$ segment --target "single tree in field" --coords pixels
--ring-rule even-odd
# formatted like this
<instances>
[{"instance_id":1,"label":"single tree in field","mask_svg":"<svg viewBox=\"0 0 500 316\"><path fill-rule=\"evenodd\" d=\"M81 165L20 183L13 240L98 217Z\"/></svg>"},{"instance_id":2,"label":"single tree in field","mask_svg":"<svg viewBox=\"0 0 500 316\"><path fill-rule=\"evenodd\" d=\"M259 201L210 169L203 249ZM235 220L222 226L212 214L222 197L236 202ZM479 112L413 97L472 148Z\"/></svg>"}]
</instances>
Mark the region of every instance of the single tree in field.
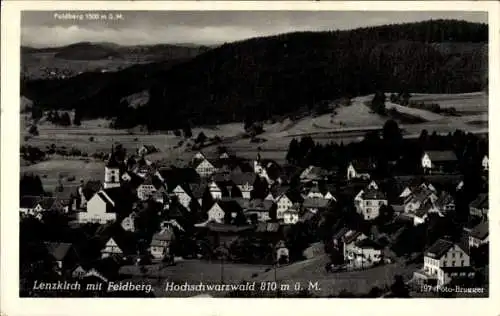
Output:
<instances>
[{"instance_id":1,"label":"single tree in field","mask_svg":"<svg viewBox=\"0 0 500 316\"><path fill-rule=\"evenodd\" d=\"M192 130L190 124L188 123L184 126L183 131L183 133L185 138L191 138L193 134L192 135Z\"/></svg>"},{"instance_id":2,"label":"single tree in field","mask_svg":"<svg viewBox=\"0 0 500 316\"><path fill-rule=\"evenodd\" d=\"M383 140L385 145L387 157L391 160L398 160L399 156L403 139L401 131L396 121L392 120L387 120L383 127Z\"/></svg>"},{"instance_id":3,"label":"single tree in field","mask_svg":"<svg viewBox=\"0 0 500 316\"><path fill-rule=\"evenodd\" d=\"M29 131L28 131L31 135L36 136L40 135L39 134L38 129L36 125L32 125L29 129Z\"/></svg>"},{"instance_id":4,"label":"single tree in field","mask_svg":"<svg viewBox=\"0 0 500 316\"><path fill-rule=\"evenodd\" d=\"M266 197L268 188L266 180L261 178L262 177L256 177L256 178L253 185L253 189L250 194L252 199L263 199Z\"/></svg>"},{"instance_id":5,"label":"single tree in field","mask_svg":"<svg viewBox=\"0 0 500 316\"><path fill-rule=\"evenodd\" d=\"M75 108L74 114L73 125L78 126L82 125L81 124L81 117L82 115L80 110L76 109Z\"/></svg>"},{"instance_id":6,"label":"single tree in field","mask_svg":"<svg viewBox=\"0 0 500 316\"><path fill-rule=\"evenodd\" d=\"M202 144L206 141L207 137L206 136L203 132L200 132L197 137L195 141L195 143Z\"/></svg>"},{"instance_id":7,"label":"single tree in field","mask_svg":"<svg viewBox=\"0 0 500 316\"><path fill-rule=\"evenodd\" d=\"M64 112L61 116L59 122L60 125L65 126L70 126L71 124L71 120L69 114L66 112Z\"/></svg>"},{"instance_id":8,"label":"single tree in field","mask_svg":"<svg viewBox=\"0 0 500 316\"><path fill-rule=\"evenodd\" d=\"M376 92L371 102L371 106L374 112L375 112L382 115L385 114L386 109L385 106L386 98L385 93L381 92Z\"/></svg>"}]
</instances>

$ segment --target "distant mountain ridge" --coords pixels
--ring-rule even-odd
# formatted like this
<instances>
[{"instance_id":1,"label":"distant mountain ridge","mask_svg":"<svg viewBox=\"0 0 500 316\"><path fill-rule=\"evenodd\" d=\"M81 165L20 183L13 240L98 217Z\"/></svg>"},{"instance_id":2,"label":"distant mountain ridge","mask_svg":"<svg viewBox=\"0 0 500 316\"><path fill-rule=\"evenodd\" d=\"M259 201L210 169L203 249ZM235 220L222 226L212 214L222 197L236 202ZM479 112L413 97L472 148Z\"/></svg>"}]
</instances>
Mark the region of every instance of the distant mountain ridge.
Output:
<instances>
[{"instance_id":1,"label":"distant mountain ridge","mask_svg":"<svg viewBox=\"0 0 500 316\"><path fill-rule=\"evenodd\" d=\"M77 108L84 112L84 116L104 116L118 117L132 114L121 101L125 97L145 90L149 90L149 102L136 116L139 123L147 124L151 129L173 129L188 121L197 124L263 119L294 112L300 108L310 108L320 101L372 93L376 91L411 91L427 93L457 93L483 90L487 87L488 53L488 25L454 20L436 20L422 22L380 26L344 31L318 32L300 32L250 39L222 45L192 57L166 64L140 65L111 74L86 74L65 81L49 80L25 82L21 92L40 106L51 108L58 107Z\"/></svg>"},{"instance_id":2,"label":"distant mountain ridge","mask_svg":"<svg viewBox=\"0 0 500 316\"><path fill-rule=\"evenodd\" d=\"M55 53L54 57L57 58L71 60L94 60L110 58L129 58L131 54L140 53L153 55L157 54L159 59L163 56L173 57L182 56L183 58L196 55L209 49L205 46L192 44L183 46L181 45L163 44L145 45L135 45L125 46L113 43L105 42L80 42L58 47L37 48L21 46L21 53Z\"/></svg>"}]
</instances>

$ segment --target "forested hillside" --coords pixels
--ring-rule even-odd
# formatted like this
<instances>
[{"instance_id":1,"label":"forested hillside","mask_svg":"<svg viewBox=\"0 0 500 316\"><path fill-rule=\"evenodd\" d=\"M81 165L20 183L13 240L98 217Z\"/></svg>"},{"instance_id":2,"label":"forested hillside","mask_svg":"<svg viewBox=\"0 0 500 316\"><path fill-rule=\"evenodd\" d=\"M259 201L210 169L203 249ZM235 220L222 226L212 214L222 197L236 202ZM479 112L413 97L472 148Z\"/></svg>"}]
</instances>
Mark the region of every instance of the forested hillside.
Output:
<instances>
[{"instance_id":1,"label":"forested hillside","mask_svg":"<svg viewBox=\"0 0 500 316\"><path fill-rule=\"evenodd\" d=\"M300 108L313 106L320 101L372 93L376 91L402 91L434 93L453 93L477 91L487 88L487 53L488 25L449 20L437 20L424 22L366 28L346 31L289 33L270 37L257 38L226 44L185 61L162 67L156 64L142 65L111 74L84 74L68 80L47 80L22 83L22 94L33 100L36 106L76 108L86 117L106 116L115 117L133 116L136 121L127 121L127 126L143 122L153 129L173 129L188 121L197 124L264 119L293 112ZM148 106L135 110L120 101L125 97L144 90L151 92Z\"/></svg>"}]
</instances>

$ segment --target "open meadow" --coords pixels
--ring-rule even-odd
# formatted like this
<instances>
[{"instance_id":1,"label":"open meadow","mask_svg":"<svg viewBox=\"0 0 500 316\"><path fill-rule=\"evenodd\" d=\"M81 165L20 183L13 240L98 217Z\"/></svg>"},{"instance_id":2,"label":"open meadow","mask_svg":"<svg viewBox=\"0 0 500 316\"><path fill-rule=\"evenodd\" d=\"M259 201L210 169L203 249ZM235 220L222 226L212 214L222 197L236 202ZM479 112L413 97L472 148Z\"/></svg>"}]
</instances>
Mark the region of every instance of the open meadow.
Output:
<instances>
[{"instance_id":1,"label":"open meadow","mask_svg":"<svg viewBox=\"0 0 500 316\"><path fill-rule=\"evenodd\" d=\"M481 92L475 93L453 94L412 94L411 100L419 102L430 103L437 103L442 108L447 108L452 107L456 108L459 113L467 114L468 113L488 113L488 94Z\"/></svg>"},{"instance_id":2,"label":"open meadow","mask_svg":"<svg viewBox=\"0 0 500 316\"><path fill-rule=\"evenodd\" d=\"M163 268L159 265L149 265L144 273L140 271L137 266L125 266L119 271L126 277L142 282L146 278L154 287L156 296L161 297L178 296L194 296L202 294L209 294L213 296L226 296L228 292L198 292L194 291L184 292L165 291L166 282L174 282L181 285L187 280L196 280L196 282L187 282L194 285L200 282L207 284L219 284L223 280L224 284L238 284L248 282L256 284L256 289L260 288L261 282L277 282L278 286L283 286L283 292L287 294L298 294L299 290L295 290L296 284L300 284L301 289L306 289L311 295L325 297L332 295L337 295L343 290L353 293L367 293L373 287L383 288L392 284L396 275L402 275L406 280L410 279L415 268L414 264L406 267L403 263L396 263L357 271L329 273L325 271L325 266L330 260L326 254L317 257L275 268L268 266L233 263L227 262L223 264L219 261L210 262L197 260L187 260L178 262L173 266Z\"/></svg>"},{"instance_id":3,"label":"open meadow","mask_svg":"<svg viewBox=\"0 0 500 316\"><path fill-rule=\"evenodd\" d=\"M32 173L40 176L44 189L48 192L53 192L59 183L59 178L64 187L76 187L80 184L80 180L103 180L104 174L104 162L91 159L86 160L72 159L66 159L60 158L58 159L52 159L35 164L21 167L21 173ZM70 179L74 177L74 181Z\"/></svg>"},{"instance_id":4,"label":"open meadow","mask_svg":"<svg viewBox=\"0 0 500 316\"><path fill-rule=\"evenodd\" d=\"M218 135L221 139L221 143L203 148L203 152L214 153L219 145L223 145L239 156L249 159L254 159L259 148L264 158L284 162L290 141L293 137L311 136L316 142L350 142L360 140L368 130L380 130L387 119L375 113L365 104L372 96L363 96L352 99L352 105L335 108L336 115L326 114L315 117L307 116L294 121L288 118L274 123L264 125L265 132L258 136L263 142L253 142L248 138L244 138L243 123L233 123L193 128L193 139L202 131L209 139ZM163 165L182 165L190 159L193 153L189 145L194 143L192 139L187 141L182 137L176 136L171 132L161 132L149 133L139 128L132 130L116 130L109 127L109 121L101 119L82 122L81 126L62 127L41 121L38 125L39 136L28 137L26 114L21 115L21 145L35 146L43 150L52 145L69 150L76 148L90 156L96 152L109 153L112 143L121 143L128 152L134 152L143 145L154 145L159 151L146 157ZM460 129L478 133L487 133L488 107L487 98L484 93L451 95L413 94L412 99L452 105L461 111L459 116L446 116L425 110L398 106L396 110L420 117L425 122L413 124L399 123L406 138L418 137L424 128L429 132L448 133ZM45 187L52 188L57 185L60 173L76 176L76 180L93 178L102 180L103 161L92 159L81 160L54 156L49 160L34 165L21 167L21 172L33 172L40 175Z\"/></svg>"}]
</instances>

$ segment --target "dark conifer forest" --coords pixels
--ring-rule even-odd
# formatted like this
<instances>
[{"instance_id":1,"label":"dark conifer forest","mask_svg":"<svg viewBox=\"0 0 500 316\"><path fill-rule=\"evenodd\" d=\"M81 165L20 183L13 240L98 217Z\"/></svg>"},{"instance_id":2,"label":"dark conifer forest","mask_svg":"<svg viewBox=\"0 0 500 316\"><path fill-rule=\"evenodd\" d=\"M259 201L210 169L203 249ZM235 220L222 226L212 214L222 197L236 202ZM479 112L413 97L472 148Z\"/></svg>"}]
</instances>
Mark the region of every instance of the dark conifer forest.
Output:
<instances>
[{"instance_id":1,"label":"dark conifer forest","mask_svg":"<svg viewBox=\"0 0 500 316\"><path fill-rule=\"evenodd\" d=\"M488 25L452 20L435 20L424 22L363 28L354 30L323 32L301 32L251 39L225 44L189 59L138 65L113 73L85 73L69 79L27 81L21 83L21 94L34 101L35 106L47 109L77 109L82 119L100 117L116 118L119 127L130 127L137 124L145 124L151 129L179 129L187 121L194 125L219 123L235 121L270 119L313 107L323 101L378 92L462 93L485 90L487 86L488 48ZM149 91L149 101L145 106L137 108L128 107L123 98L141 91Z\"/></svg>"}]
</instances>

